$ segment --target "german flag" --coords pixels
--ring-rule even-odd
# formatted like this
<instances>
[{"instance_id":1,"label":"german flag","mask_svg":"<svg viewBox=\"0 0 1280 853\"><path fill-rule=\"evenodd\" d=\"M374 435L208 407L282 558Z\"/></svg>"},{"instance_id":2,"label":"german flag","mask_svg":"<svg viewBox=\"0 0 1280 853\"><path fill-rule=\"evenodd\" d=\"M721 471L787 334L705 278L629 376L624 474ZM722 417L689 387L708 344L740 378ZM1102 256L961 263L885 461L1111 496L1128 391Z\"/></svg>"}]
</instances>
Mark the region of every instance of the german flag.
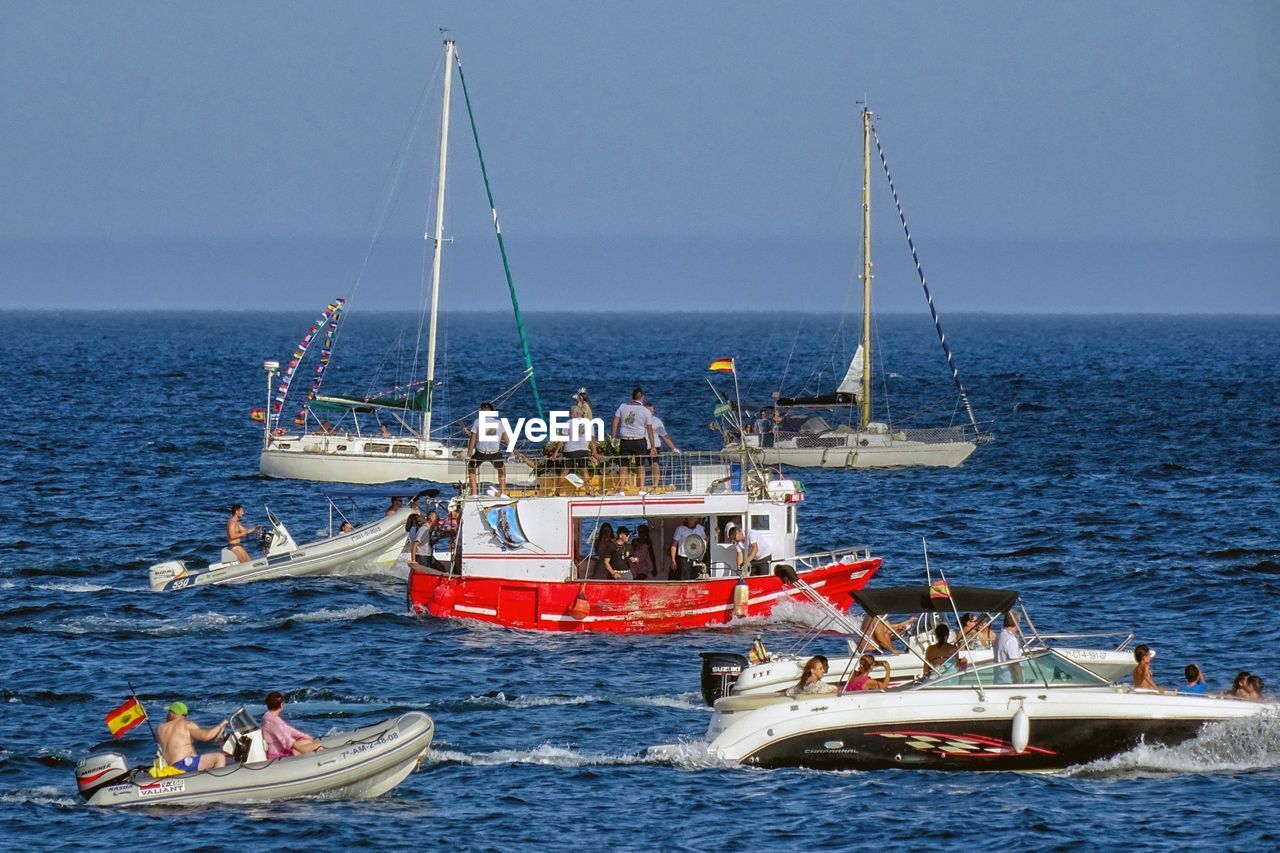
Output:
<instances>
[{"instance_id":1,"label":"german flag","mask_svg":"<svg viewBox=\"0 0 1280 853\"><path fill-rule=\"evenodd\" d=\"M132 697L107 714L104 721L114 737L118 739L147 719L145 711L136 697Z\"/></svg>"},{"instance_id":2,"label":"german flag","mask_svg":"<svg viewBox=\"0 0 1280 853\"><path fill-rule=\"evenodd\" d=\"M946 579L934 581L929 584L929 595L931 600L950 600L949 586Z\"/></svg>"},{"instance_id":3,"label":"german flag","mask_svg":"<svg viewBox=\"0 0 1280 853\"><path fill-rule=\"evenodd\" d=\"M250 410L249 415L250 420L257 422L265 422L265 409L256 408Z\"/></svg>"},{"instance_id":4,"label":"german flag","mask_svg":"<svg viewBox=\"0 0 1280 853\"><path fill-rule=\"evenodd\" d=\"M725 372L735 372L734 358L730 357L724 357L712 361L708 368L710 371Z\"/></svg>"}]
</instances>

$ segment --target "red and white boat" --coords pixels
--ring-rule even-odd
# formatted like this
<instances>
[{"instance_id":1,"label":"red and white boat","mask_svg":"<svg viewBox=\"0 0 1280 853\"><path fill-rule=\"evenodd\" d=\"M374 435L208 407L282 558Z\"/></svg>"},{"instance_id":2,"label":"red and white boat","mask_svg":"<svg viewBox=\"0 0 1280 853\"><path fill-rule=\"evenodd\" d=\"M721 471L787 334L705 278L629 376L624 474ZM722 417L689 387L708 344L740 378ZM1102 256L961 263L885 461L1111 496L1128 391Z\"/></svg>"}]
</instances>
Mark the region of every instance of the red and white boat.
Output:
<instances>
[{"instance_id":1,"label":"red and white boat","mask_svg":"<svg viewBox=\"0 0 1280 853\"><path fill-rule=\"evenodd\" d=\"M439 617L477 620L507 627L570 632L660 633L726 624L735 618L768 615L779 601L791 598L844 609L882 564L864 545L810 554L796 554L797 507L804 498L803 485L774 471L748 471L746 488L741 488L741 467L712 455L663 456L663 477L650 492L614 488L611 479L545 476L536 488L506 496L461 497L461 523L452 558L433 567L412 565L407 587L411 610ZM585 580L592 558L590 545L604 524L633 531L645 524L662 578L676 529L687 518L696 518L708 535L685 546L698 565L698 578L689 580ZM735 547L727 542L729 523L765 535L771 546L771 573L740 577Z\"/></svg>"}]
</instances>

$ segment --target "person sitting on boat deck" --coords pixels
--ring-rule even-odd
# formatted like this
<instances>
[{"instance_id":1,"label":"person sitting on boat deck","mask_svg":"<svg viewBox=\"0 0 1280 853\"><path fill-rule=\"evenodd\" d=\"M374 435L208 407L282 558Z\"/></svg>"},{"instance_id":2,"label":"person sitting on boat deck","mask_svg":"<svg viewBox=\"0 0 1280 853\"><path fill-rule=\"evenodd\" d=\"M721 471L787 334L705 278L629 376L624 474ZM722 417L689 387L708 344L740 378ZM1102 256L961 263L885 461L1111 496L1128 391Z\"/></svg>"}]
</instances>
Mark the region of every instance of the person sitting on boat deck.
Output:
<instances>
[{"instance_id":1,"label":"person sitting on boat deck","mask_svg":"<svg viewBox=\"0 0 1280 853\"><path fill-rule=\"evenodd\" d=\"M224 767L228 758L222 750L198 755L193 741L212 741L220 737L229 722L225 719L210 728L202 728L188 719L188 707L183 701L175 701L166 706L168 713L165 721L156 726L155 736L162 756L167 764L185 773L198 772Z\"/></svg>"},{"instance_id":2,"label":"person sitting on boat deck","mask_svg":"<svg viewBox=\"0 0 1280 853\"><path fill-rule=\"evenodd\" d=\"M391 498L389 506L385 513L386 518L396 514L403 506L403 499L397 496Z\"/></svg>"},{"instance_id":3,"label":"person sitting on boat deck","mask_svg":"<svg viewBox=\"0 0 1280 853\"><path fill-rule=\"evenodd\" d=\"M837 687L822 681L828 672L829 666L827 657L819 655L811 658L805 663L798 683L787 691L787 695L793 697L828 694L838 692Z\"/></svg>"},{"instance_id":4,"label":"person sitting on boat deck","mask_svg":"<svg viewBox=\"0 0 1280 853\"><path fill-rule=\"evenodd\" d=\"M771 556L771 547L766 535L756 530L746 531L735 525L730 533L730 541L735 547L739 572L747 565L749 575L766 575L770 574Z\"/></svg>"},{"instance_id":5,"label":"person sitting on boat deck","mask_svg":"<svg viewBox=\"0 0 1280 853\"><path fill-rule=\"evenodd\" d=\"M891 666L887 660L881 663L884 669L884 676L878 680L871 677L871 672L877 664L876 658L869 654L863 654L860 658L853 674L849 680L844 686L842 692L855 692L869 690L884 690L890 686L891 676Z\"/></svg>"},{"instance_id":6,"label":"person sitting on boat deck","mask_svg":"<svg viewBox=\"0 0 1280 853\"><path fill-rule=\"evenodd\" d=\"M620 526L612 543L602 555L597 568L597 577L605 579L630 580L634 579L631 569L631 557L633 549L630 543L630 532L626 526Z\"/></svg>"},{"instance_id":7,"label":"person sitting on boat deck","mask_svg":"<svg viewBox=\"0 0 1280 853\"><path fill-rule=\"evenodd\" d=\"M961 640L961 645L973 648L980 647L990 647L994 639L994 634L990 627L990 619L984 625L977 615L972 613L966 613L961 616L959 636Z\"/></svg>"},{"instance_id":8,"label":"person sitting on boat deck","mask_svg":"<svg viewBox=\"0 0 1280 853\"><path fill-rule=\"evenodd\" d=\"M348 520L344 520L340 528L340 533L346 533L355 531L355 526Z\"/></svg>"},{"instance_id":9,"label":"person sitting on boat deck","mask_svg":"<svg viewBox=\"0 0 1280 853\"><path fill-rule=\"evenodd\" d=\"M379 435L382 437L391 437L391 433L386 424L379 424Z\"/></svg>"},{"instance_id":10,"label":"person sitting on boat deck","mask_svg":"<svg viewBox=\"0 0 1280 853\"><path fill-rule=\"evenodd\" d=\"M1138 689L1158 690L1151 671L1151 662L1155 655L1155 651L1145 644L1141 644L1134 649L1134 657L1137 664L1132 673L1133 686Z\"/></svg>"},{"instance_id":11,"label":"person sitting on boat deck","mask_svg":"<svg viewBox=\"0 0 1280 853\"><path fill-rule=\"evenodd\" d=\"M470 490L472 494L478 493L477 472L481 465L487 462L493 466L497 474L499 493L506 494L506 474L502 446L510 443L510 435L504 426L499 430L500 435L493 439L480 439L480 413L492 413L491 419L496 419L499 415L490 402L485 402L480 405L478 414L470 429L467 453L468 461L467 465Z\"/></svg>"},{"instance_id":12,"label":"person sitting on boat deck","mask_svg":"<svg viewBox=\"0 0 1280 853\"><path fill-rule=\"evenodd\" d=\"M627 472L627 484L634 477L638 489L644 491L646 478L645 467L649 458L649 449L654 443L654 439L650 413L644 404L644 391L638 387L633 390L631 400L620 405L614 415L611 427L611 436L619 440L618 464Z\"/></svg>"},{"instance_id":13,"label":"person sitting on boat deck","mask_svg":"<svg viewBox=\"0 0 1280 853\"><path fill-rule=\"evenodd\" d=\"M242 541L244 537L261 530L261 525L256 525L252 528L245 528L242 521L245 511L243 505L237 503L232 506L230 516L226 523L227 548L233 552L240 563L250 562L252 558L244 547Z\"/></svg>"},{"instance_id":14,"label":"person sitting on boat deck","mask_svg":"<svg viewBox=\"0 0 1280 853\"><path fill-rule=\"evenodd\" d=\"M586 470L589 458L599 462L602 458L591 424L590 415L583 412L590 412L589 406L584 410L582 404L575 404L570 410L569 437L564 443L561 455L566 470L573 471Z\"/></svg>"},{"instance_id":15,"label":"person sitting on boat deck","mask_svg":"<svg viewBox=\"0 0 1280 853\"><path fill-rule=\"evenodd\" d=\"M934 673L941 674L945 671L953 671L956 665L954 658L958 651L958 647L950 642L951 628L945 623L940 623L935 628L934 632L936 641L925 650L925 660Z\"/></svg>"},{"instance_id":16,"label":"person sitting on boat deck","mask_svg":"<svg viewBox=\"0 0 1280 853\"><path fill-rule=\"evenodd\" d=\"M685 540L688 536L696 534L705 538L705 529L697 517L688 517L675 529L669 552L670 580L694 580L696 569L694 562L688 555L685 548Z\"/></svg>"},{"instance_id":17,"label":"person sitting on boat deck","mask_svg":"<svg viewBox=\"0 0 1280 853\"><path fill-rule=\"evenodd\" d=\"M997 637L994 646L994 659L996 663L1010 663L1010 666L999 668L995 674L998 683L1022 683L1022 672L1020 663L1015 663L1022 658L1022 648L1017 620L1013 612L1005 612L1003 616L1003 629Z\"/></svg>"},{"instance_id":18,"label":"person sitting on boat deck","mask_svg":"<svg viewBox=\"0 0 1280 853\"><path fill-rule=\"evenodd\" d=\"M888 623L883 616L866 615L860 629L862 636L861 649L890 653L894 651L894 646L897 641L895 634L900 634L913 625L916 620L909 618L897 623Z\"/></svg>"},{"instance_id":19,"label":"person sitting on boat deck","mask_svg":"<svg viewBox=\"0 0 1280 853\"><path fill-rule=\"evenodd\" d=\"M649 525L645 524L640 524L637 529L636 537L632 543L631 568L634 579L639 580L656 579L656 562Z\"/></svg>"},{"instance_id":20,"label":"person sitting on boat deck","mask_svg":"<svg viewBox=\"0 0 1280 853\"><path fill-rule=\"evenodd\" d=\"M1260 701L1264 698L1265 688L1264 682L1260 675L1250 674L1247 680L1247 685L1252 699Z\"/></svg>"},{"instance_id":21,"label":"person sitting on boat deck","mask_svg":"<svg viewBox=\"0 0 1280 853\"><path fill-rule=\"evenodd\" d=\"M1235 677L1230 688L1226 691L1224 695L1237 698L1252 698L1248 682L1251 674L1245 671L1239 671Z\"/></svg>"},{"instance_id":22,"label":"person sitting on boat deck","mask_svg":"<svg viewBox=\"0 0 1280 853\"><path fill-rule=\"evenodd\" d=\"M272 760L311 753L325 748L305 733L285 722L281 715L285 703L283 694L278 691L270 691L265 698L266 711L263 715L260 726L268 759Z\"/></svg>"},{"instance_id":23,"label":"person sitting on boat deck","mask_svg":"<svg viewBox=\"0 0 1280 853\"><path fill-rule=\"evenodd\" d=\"M661 473L659 459L662 444L664 440L673 454L680 454L680 450L676 447L666 431L663 421L656 415L653 403L646 401L645 406L649 413L652 437L649 446L649 454L651 462L651 482L655 487L661 482Z\"/></svg>"},{"instance_id":24,"label":"person sitting on boat deck","mask_svg":"<svg viewBox=\"0 0 1280 853\"><path fill-rule=\"evenodd\" d=\"M1204 679L1203 672L1197 664L1191 663L1184 668L1185 683L1181 690L1182 692L1198 694L1206 694L1208 686Z\"/></svg>"}]
</instances>

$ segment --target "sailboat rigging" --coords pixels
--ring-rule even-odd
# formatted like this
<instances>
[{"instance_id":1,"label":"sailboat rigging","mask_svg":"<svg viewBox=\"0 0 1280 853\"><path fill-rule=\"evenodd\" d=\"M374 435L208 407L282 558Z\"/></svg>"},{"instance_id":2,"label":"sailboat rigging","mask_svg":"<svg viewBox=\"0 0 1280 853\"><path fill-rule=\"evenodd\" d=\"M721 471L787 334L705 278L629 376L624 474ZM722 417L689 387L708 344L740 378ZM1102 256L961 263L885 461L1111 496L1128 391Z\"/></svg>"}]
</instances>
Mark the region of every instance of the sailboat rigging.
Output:
<instances>
[{"instance_id":1,"label":"sailboat rigging","mask_svg":"<svg viewBox=\"0 0 1280 853\"><path fill-rule=\"evenodd\" d=\"M457 69L505 275L520 338L524 375L508 393L527 381L539 416L543 413L529 347L472 107L454 40L444 40L444 66L434 223L424 238L432 242L431 277L425 380L396 387L387 393L362 396L320 395L318 382L314 383L300 418L300 432L290 432L279 422L281 400L271 400L273 376L279 364L271 360L263 364L268 373L268 402L259 467L264 476L332 482L379 483L410 479L457 483L466 479L466 444L433 438L437 377L438 327L443 243L449 242L443 232L446 203L446 182L449 148L453 69ZM357 414L373 412L389 409L404 430L400 435L363 434ZM326 412L350 414L355 431L335 432L318 414ZM530 468L517 462L507 465L508 482L521 483L533 477ZM294 368L305 352L295 353Z\"/></svg>"}]
</instances>

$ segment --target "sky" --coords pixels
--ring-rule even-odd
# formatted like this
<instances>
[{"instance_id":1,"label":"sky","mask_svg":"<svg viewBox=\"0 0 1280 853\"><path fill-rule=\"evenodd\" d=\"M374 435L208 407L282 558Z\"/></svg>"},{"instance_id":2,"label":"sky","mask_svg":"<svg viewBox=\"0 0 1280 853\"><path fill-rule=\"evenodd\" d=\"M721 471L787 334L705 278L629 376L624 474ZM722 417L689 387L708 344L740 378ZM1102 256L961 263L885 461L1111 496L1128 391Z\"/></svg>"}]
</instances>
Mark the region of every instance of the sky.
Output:
<instances>
[{"instance_id":1,"label":"sky","mask_svg":"<svg viewBox=\"0 0 1280 853\"><path fill-rule=\"evenodd\" d=\"M0 0L0 285L9 308L215 308L245 305L308 312L335 294L357 292L369 307L408 310L419 300L437 146L442 27L458 44L521 301L529 309L594 309L643 296L653 310L828 308L845 301L856 274L861 166L860 101L868 98L918 247L943 311L1067 311L1280 312L1280 141L1275 95L1280 89L1280 6L1273 3L995 3L557 2L37 3ZM460 97L452 113L444 304L453 308L502 308L506 289ZM878 306L885 310L924 310L879 164L873 172Z\"/></svg>"}]
</instances>

